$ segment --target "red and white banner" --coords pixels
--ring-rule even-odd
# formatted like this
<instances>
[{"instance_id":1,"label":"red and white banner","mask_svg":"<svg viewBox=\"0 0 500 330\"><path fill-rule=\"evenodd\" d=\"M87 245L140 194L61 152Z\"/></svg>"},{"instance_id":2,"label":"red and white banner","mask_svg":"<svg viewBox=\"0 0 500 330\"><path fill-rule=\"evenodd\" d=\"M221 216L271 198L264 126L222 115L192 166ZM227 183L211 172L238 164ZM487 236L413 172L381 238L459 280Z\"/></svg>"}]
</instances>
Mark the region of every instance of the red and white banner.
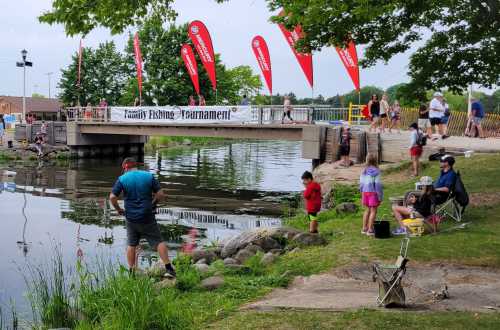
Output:
<instances>
[{"instance_id":1,"label":"red and white banner","mask_svg":"<svg viewBox=\"0 0 500 330\"><path fill-rule=\"evenodd\" d=\"M136 33L134 37L134 43L133 41L134 47L135 61L137 73L137 77L139 92L139 102L142 103L142 56L140 48L140 43L138 33Z\"/></svg>"},{"instance_id":2,"label":"red and white banner","mask_svg":"<svg viewBox=\"0 0 500 330\"><path fill-rule=\"evenodd\" d=\"M204 24L200 21L194 21L189 24L188 31L189 36L192 41L205 69L207 72L213 88L215 91L217 88L216 75L215 56L212 41L208 30Z\"/></svg>"},{"instance_id":3,"label":"red and white banner","mask_svg":"<svg viewBox=\"0 0 500 330\"><path fill-rule=\"evenodd\" d=\"M196 59L193 51L190 45L186 44L184 44L181 49L181 56L184 62L186 68L190 76L193 85L195 90L198 95L200 94L199 80L198 69Z\"/></svg>"},{"instance_id":4,"label":"red and white banner","mask_svg":"<svg viewBox=\"0 0 500 330\"><path fill-rule=\"evenodd\" d=\"M77 85L79 88L81 81L81 70L83 51L83 43L81 38L79 48L78 63L77 80Z\"/></svg>"},{"instance_id":5,"label":"red and white banner","mask_svg":"<svg viewBox=\"0 0 500 330\"><path fill-rule=\"evenodd\" d=\"M296 26L293 31L287 30L283 24L279 24L279 26L297 59L311 87L313 87L313 68L312 53L301 53L296 50L295 46L298 40L300 40L303 36L303 32L301 26L299 25ZM284 15L283 10L280 14L280 16Z\"/></svg>"},{"instance_id":6,"label":"red and white banner","mask_svg":"<svg viewBox=\"0 0 500 330\"><path fill-rule=\"evenodd\" d=\"M270 56L267 44L262 36L255 36L252 41L252 48L257 60L271 95L273 94L272 89L273 91L272 84L272 70Z\"/></svg>"},{"instance_id":7,"label":"red and white banner","mask_svg":"<svg viewBox=\"0 0 500 330\"><path fill-rule=\"evenodd\" d=\"M347 48L336 47L337 53L339 54L340 58L346 69L355 87L359 92L360 88L359 70L357 53L355 44L351 41Z\"/></svg>"}]
</instances>

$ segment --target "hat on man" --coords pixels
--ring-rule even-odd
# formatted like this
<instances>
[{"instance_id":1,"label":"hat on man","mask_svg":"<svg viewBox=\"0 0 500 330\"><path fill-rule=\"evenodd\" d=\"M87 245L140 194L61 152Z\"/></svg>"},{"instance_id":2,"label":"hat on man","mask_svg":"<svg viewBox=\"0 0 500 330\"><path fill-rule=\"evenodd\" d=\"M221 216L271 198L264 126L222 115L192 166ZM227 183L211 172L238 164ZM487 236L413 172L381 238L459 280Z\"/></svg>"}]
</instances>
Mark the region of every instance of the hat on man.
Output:
<instances>
[{"instance_id":1,"label":"hat on man","mask_svg":"<svg viewBox=\"0 0 500 330\"><path fill-rule=\"evenodd\" d=\"M425 177L421 177L420 182L421 185L424 186L429 186L433 185L433 181L432 177L428 176L423 176Z\"/></svg>"},{"instance_id":2,"label":"hat on man","mask_svg":"<svg viewBox=\"0 0 500 330\"><path fill-rule=\"evenodd\" d=\"M417 130L418 128L418 124L417 123L413 123L409 125L409 128L412 128Z\"/></svg>"},{"instance_id":3,"label":"hat on man","mask_svg":"<svg viewBox=\"0 0 500 330\"><path fill-rule=\"evenodd\" d=\"M440 92L436 92L432 95L435 97L443 97L443 94Z\"/></svg>"},{"instance_id":4,"label":"hat on man","mask_svg":"<svg viewBox=\"0 0 500 330\"><path fill-rule=\"evenodd\" d=\"M444 155L440 160L441 163L447 163L449 164L452 168L455 163L455 158L453 156L449 155Z\"/></svg>"}]
</instances>

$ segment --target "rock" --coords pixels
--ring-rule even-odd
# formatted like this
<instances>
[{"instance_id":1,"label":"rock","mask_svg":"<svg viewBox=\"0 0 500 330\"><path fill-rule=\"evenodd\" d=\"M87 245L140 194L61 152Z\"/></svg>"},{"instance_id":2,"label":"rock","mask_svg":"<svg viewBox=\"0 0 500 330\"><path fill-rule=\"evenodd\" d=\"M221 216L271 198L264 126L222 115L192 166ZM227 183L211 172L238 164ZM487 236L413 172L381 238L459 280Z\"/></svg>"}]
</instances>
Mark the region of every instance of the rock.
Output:
<instances>
[{"instance_id":1,"label":"rock","mask_svg":"<svg viewBox=\"0 0 500 330\"><path fill-rule=\"evenodd\" d=\"M245 249L254 253L255 254L259 252L263 253L264 252L263 248L262 248L258 245L253 244L249 244Z\"/></svg>"},{"instance_id":2,"label":"rock","mask_svg":"<svg viewBox=\"0 0 500 330\"><path fill-rule=\"evenodd\" d=\"M236 259L232 258L226 258L225 260L224 258L224 262L223 260L225 266L231 265L235 265L239 263L238 262Z\"/></svg>"},{"instance_id":3,"label":"rock","mask_svg":"<svg viewBox=\"0 0 500 330\"><path fill-rule=\"evenodd\" d=\"M151 268L146 269L145 274L150 277L162 277L165 273L165 268L164 264L160 261L157 261L157 262L150 267Z\"/></svg>"},{"instance_id":4,"label":"rock","mask_svg":"<svg viewBox=\"0 0 500 330\"><path fill-rule=\"evenodd\" d=\"M251 231L247 231L240 234L228 240L222 249L221 254L221 258L226 259L224 258L230 257L236 254L240 250L259 238L264 236L265 234L263 230L255 230Z\"/></svg>"},{"instance_id":5,"label":"rock","mask_svg":"<svg viewBox=\"0 0 500 330\"><path fill-rule=\"evenodd\" d=\"M318 234L304 233L302 233L297 235L291 240L301 246L311 246L324 245L327 243L325 239L321 236Z\"/></svg>"},{"instance_id":6,"label":"rock","mask_svg":"<svg viewBox=\"0 0 500 330\"><path fill-rule=\"evenodd\" d=\"M290 254L293 254L298 252L302 249L299 247L295 247L294 249L290 251Z\"/></svg>"},{"instance_id":7,"label":"rock","mask_svg":"<svg viewBox=\"0 0 500 330\"><path fill-rule=\"evenodd\" d=\"M281 245L274 239L270 237L262 237L253 243L259 246L265 251L269 251L273 249L280 249L281 247Z\"/></svg>"},{"instance_id":8,"label":"rock","mask_svg":"<svg viewBox=\"0 0 500 330\"><path fill-rule=\"evenodd\" d=\"M230 264L225 267L229 270L231 270L237 272L242 272L244 270L248 270L248 267L244 266L245 265L235 264Z\"/></svg>"},{"instance_id":9,"label":"rock","mask_svg":"<svg viewBox=\"0 0 500 330\"><path fill-rule=\"evenodd\" d=\"M238 252L235 257L235 258L239 263L243 264L246 260L255 255L255 253L245 248L239 251Z\"/></svg>"},{"instance_id":10,"label":"rock","mask_svg":"<svg viewBox=\"0 0 500 330\"><path fill-rule=\"evenodd\" d=\"M282 227L280 228L275 228L271 231L269 236L278 241L282 239L290 240L295 236L300 233L302 232L298 230L293 228L286 227Z\"/></svg>"},{"instance_id":11,"label":"rock","mask_svg":"<svg viewBox=\"0 0 500 330\"><path fill-rule=\"evenodd\" d=\"M281 255L283 252L283 250L281 249L271 249L269 252L275 255Z\"/></svg>"},{"instance_id":12,"label":"rock","mask_svg":"<svg viewBox=\"0 0 500 330\"><path fill-rule=\"evenodd\" d=\"M192 141L188 139L184 139L182 142L183 145L188 146L192 145Z\"/></svg>"},{"instance_id":13,"label":"rock","mask_svg":"<svg viewBox=\"0 0 500 330\"><path fill-rule=\"evenodd\" d=\"M354 203L350 203L346 202L347 203L342 203L338 205L335 209L337 213L356 213L358 209L358 205Z\"/></svg>"},{"instance_id":14,"label":"rock","mask_svg":"<svg viewBox=\"0 0 500 330\"><path fill-rule=\"evenodd\" d=\"M199 260L204 259L205 259L205 263L209 264L216 260L217 259L217 255L212 251L208 250L195 250L192 254L192 259L194 263L197 263Z\"/></svg>"},{"instance_id":15,"label":"rock","mask_svg":"<svg viewBox=\"0 0 500 330\"><path fill-rule=\"evenodd\" d=\"M209 272L209 266L207 264L201 263L197 263L193 265L194 268L198 270L201 274L205 274Z\"/></svg>"},{"instance_id":16,"label":"rock","mask_svg":"<svg viewBox=\"0 0 500 330\"><path fill-rule=\"evenodd\" d=\"M276 255L271 252L269 252L265 254L262 259L261 262L264 266L267 266L273 263L277 259Z\"/></svg>"},{"instance_id":17,"label":"rock","mask_svg":"<svg viewBox=\"0 0 500 330\"><path fill-rule=\"evenodd\" d=\"M167 288L171 288L175 287L176 283L176 280L174 279L165 279L161 281L154 284L154 288L158 291L162 291L160 290Z\"/></svg>"},{"instance_id":18,"label":"rock","mask_svg":"<svg viewBox=\"0 0 500 330\"><path fill-rule=\"evenodd\" d=\"M224 278L220 276L213 276L203 280L200 285L201 285L201 287L207 290L214 290L221 287L224 283Z\"/></svg>"},{"instance_id":19,"label":"rock","mask_svg":"<svg viewBox=\"0 0 500 330\"><path fill-rule=\"evenodd\" d=\"M206 259L202 258L203 259L199 259L196 263L197 264L207 264L207 263Z\"/></svg>"}]
</instances>

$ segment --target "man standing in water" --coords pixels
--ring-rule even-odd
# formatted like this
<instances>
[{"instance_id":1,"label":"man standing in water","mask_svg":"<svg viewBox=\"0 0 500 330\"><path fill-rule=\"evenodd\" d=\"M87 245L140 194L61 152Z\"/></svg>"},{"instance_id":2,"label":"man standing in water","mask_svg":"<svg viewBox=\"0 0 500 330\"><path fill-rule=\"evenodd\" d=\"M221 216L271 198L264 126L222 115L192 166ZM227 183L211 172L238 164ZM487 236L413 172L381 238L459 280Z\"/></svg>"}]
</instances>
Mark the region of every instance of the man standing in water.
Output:
<instances>
[{"instance_id":1,"label":"man standing in water","mask_svg":"<svg viewBox=\"0 0 500 330\"><path fill-rule=\"evenodd\" d=\"M136 267L136 249L141 238L145 238L153 250L157 250L166 270L165 277L175 277L176 273L169 259L167 246L163 241L161 235L154 213L154 205L164 197L157 179L149 172L138 170L138 164L133 158L127 158L122 162L122 167L124 174L120 176L114 185L110 196L110 200L113 206L120 215L125 215L126 220L127 238L128 247L127 250L127 259L130 270L134 271ZM125 210L121 208L118 202L118 198L122 192L124 193L125 205Z\"/></svg>"}]
</instances>

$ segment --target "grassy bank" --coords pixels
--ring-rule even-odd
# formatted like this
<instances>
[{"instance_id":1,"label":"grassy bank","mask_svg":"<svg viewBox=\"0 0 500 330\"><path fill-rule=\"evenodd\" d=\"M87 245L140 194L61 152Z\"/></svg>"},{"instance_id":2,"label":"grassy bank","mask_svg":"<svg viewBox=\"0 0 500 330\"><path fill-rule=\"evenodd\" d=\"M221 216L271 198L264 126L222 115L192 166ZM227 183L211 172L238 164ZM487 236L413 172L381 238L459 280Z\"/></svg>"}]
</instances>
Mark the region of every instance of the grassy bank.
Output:
<instances>
[{"instance_id":1,"label":"grassy bank","mask_svg":"<svg viewBox=\"0 0 500 330\"><path fill-rule=\"evenodd\" d=\"M72 324L44 324L51 327L73 326L77 329L203 329L209 327L216 329L317 329L350 328L370 329L402 326L408 328L451 328L455 329L484 328L496 328L500 321L500 314L482 314L443 312L439 313L361 311L330 313L289 311L267 313L247 312L238 312L238 308L243 304L259 298L274 288L286 286L294 275L310 275L348 264L378 260L392 261L399 252L400 238L377 240L361 235L361 210L355 214L339 215L332 211L320 213L320 231L330 244L321 247L303 248L280 257L275 264L265 267L260 264L260 256L253 257L247 263L247 269L238 272L228 269L219 261L210 266L210 272L203 276L194 271L185 260L179 259L177 266L179 277L176 287L158 290L150 279L142 277L131 278L125 270L113 270L104 274L97 272L88 272L79 279L79 288L71 292L70 310L78 310L77 316L67 321ZM497 198L500 194L500 180L496 180L500 166L500 155L480 155L469 159L459 158L456 167L461 173L466 186L475 203L467 209L464 222L471 222L465 229L453 229L455 224L449 221L443 225L441 233L412 239L409 253L411 262L441 261L469 265L500 267L500 223L498 216L500 208ZM389 197L401 195L413 187L414 180L407 175L407 168L382 176L385 183L385 200L380 209L380 214L390 218ZM218 274L224 277L225 283L221 288L209 292L199 286L202 277ZM355 189L341 188L335 194L337 200L360 200ZM288 221L291 226L304 229L308 226L305 216L298 215ZM438 164L433 163L426 167L424 175L438 176Z\"/></svg>"}]
</instances>

